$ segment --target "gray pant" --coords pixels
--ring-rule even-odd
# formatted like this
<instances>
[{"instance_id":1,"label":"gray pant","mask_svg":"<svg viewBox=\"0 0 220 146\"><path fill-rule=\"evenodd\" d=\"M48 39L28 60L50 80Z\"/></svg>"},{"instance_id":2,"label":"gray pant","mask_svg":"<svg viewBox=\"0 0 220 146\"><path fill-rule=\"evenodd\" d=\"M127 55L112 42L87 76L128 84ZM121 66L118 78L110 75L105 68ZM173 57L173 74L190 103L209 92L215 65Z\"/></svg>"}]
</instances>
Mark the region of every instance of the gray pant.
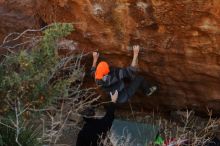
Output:
<instances>
[{"instance_id":1,"label":"gray pant","mask_svg":"<svg viewBox=\"0 0 220 146\"><path fill-rule=\"evenodd\" d=\"M123 89L123 90L119 92L119 94L117 102L120 103L124 103L128 101L138 90L139 89L143 90L142 91L145 95L150 92L149 87L150 89L151 85L147 83L143 77L141 76L136 76L128 85L128 86Z\"/></svg>"}]
</instances>

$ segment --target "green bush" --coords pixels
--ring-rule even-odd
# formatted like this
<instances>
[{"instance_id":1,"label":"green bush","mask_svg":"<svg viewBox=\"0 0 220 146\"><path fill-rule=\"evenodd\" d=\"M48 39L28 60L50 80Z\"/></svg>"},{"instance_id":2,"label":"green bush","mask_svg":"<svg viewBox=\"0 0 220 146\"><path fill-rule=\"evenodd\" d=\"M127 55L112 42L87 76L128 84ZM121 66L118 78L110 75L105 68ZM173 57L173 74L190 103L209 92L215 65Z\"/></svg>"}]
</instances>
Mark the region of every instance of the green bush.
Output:
<instances>
[{"instance_id":1,"label":"green bush","mask_svg":"<svg viewBox=\"0 0 220 146\"><path fill-rule=\"evenodd\" d=\"M38 128L30 127L32 126L28 126L23 129L21 129L21 133L19 135L19 141L22 145L23 146L42 146L42 144L40 140L38 140L38 137L40 137L40 132ZM15 135L16 136L15 130L7 127L5 126L0 125L0 146L20 146L16 143L15 139L16 139Z\"/></svg>"},{"instance_id":2,"label":"green bush","mask_svg":"<svg viewBox=\"0 0 220 146\"><path fill-rule=\"evenodd\" d=\"M4 122L2 122L2 118L0 116L1 123L5 123L0 125L0 146L16 146L19 144L15 141L16 133L16 128L12 121L16 121L15 111L14 107L19 105L19 112L28 106L30 108L35 108L40 109L51 104L52 101L60 97L68 96L68 88L70 87L72 80L71 75L66 78L61 78L57 77L55 73L59 68L62 58L59 57L58 52L56 45L58 40L70 34L74 29L72 24L66 23L55 23L57 24L50 25L47 29L43 31L43 35L41 41L33 48L31 50L23 49L15 53L11 53L5 56L0 63L0 108L0 114L4 116ZM24 112L18 119L20 123L21 128L18 139L22 146L37 146L41 144L37 139L38 133L28 126L24 126L24 123L28 123ZM28 122L35 123L35 119L29 119ZM14 128L9 128L4 125L5 124Z\"/></svg>"},{"instance_id":3,"label":"green bush","mask_svg":"<svg viewBox=\"0 0 220 146\"><path fill-rule=\"evenodd\" d=\"M51 26L43 32L43 36L42 40L39 45L31 50L22 50L17 53L7 55L1 63L0 66L0 100L3 101L7 99L14 101L18 98L23 101L22 104L32 104L32 106L42 106L46 104L50 103L50 101L57 97L67 94L67 90L70 83L66 80L60 80L58 79L54 81L51 80L54 71L56 70L57 66L61 59L59 57L56 48L56 41L61 38L70 34L73 29L73 25L66 23L59 23ZM0 110L5 111L9 109L8 105L1 101Z\"/></svg>"}]
</instances>

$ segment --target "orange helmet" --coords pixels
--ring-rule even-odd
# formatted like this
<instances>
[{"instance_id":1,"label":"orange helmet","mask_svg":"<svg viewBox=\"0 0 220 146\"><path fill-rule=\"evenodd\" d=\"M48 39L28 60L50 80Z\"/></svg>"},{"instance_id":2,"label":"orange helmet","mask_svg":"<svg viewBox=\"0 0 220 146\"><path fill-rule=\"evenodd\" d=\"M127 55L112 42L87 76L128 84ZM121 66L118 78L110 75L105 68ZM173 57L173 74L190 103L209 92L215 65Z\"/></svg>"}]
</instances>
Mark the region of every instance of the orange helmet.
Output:
<instances>
[{"instance_id":1,"label":"orange helmet","mask_svg":"<svg viewBox=\"0 0 220 146\"><path fill-rule=\"evenodd\" d=\"M107 62L103 61L101 61L98 65L96 69L95 75L95 79L101 80L99 79L101 79L110 72L109 66Z\"/></svg>"}]
</instances>

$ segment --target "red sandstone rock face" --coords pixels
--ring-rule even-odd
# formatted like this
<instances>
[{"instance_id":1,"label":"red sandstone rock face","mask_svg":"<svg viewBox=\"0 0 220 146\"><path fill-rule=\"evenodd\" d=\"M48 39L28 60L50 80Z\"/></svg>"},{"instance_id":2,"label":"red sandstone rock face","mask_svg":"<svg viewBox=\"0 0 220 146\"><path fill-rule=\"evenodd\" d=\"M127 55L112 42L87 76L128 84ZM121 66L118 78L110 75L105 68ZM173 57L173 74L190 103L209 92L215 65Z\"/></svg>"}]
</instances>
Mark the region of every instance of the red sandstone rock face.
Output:
<instances>
[{"instance_id":1,"label":"red sandstone rock face","mask_svg":"<svg viewBox=\"0 0 220 146\"><path fill-rule=\"evenodd\" d=\"M15 0L0 0L0 42L2 43L3 38L10 33L15 32L20 32L26 29L30 28L34 28L38 27L39 24L36 18L36 11L34 11L37 6L35 0L21 0L23 1ZM4 52L4 50L0 48L0 53L3 52Z\"/></svg>"},{"instance_id":2,"label":"red sandstone rock face","mask_svg":"<svg viewBox=\"0 0 220 146\"><path fill-rule=\"evenodd\" d=\"M1 40L4 36L5 35L11 32L19 32L24 29L31 28L35 25L35 21L34 16L35 16L35 12L33 11L36 5L34 0L25 0L21 2L14 0L0 0L0 38Z\"/></svg>"},{"instance_id":3,"label":"red sandstone rock face","mask_svg":"<svg viewBox=\"0 0 220 146\"><path fill-rule=\"evenodd\" d=\"M141 104L147 107L154 107L159 106L173 108L183 108L188 107L201 110L207 107L214 109L216 112L220 112L220 0L193 0L195 1L187 0L117 0L39 0L35 1L27 0L18 5L12 4L7 4L0 2L1 29L0 33L6 34L9 30L20 30L28 26L37 25L56 21L63 22L70 22L74 23L76 31L72 34L71 39L78 43L81 49L85 48L89 51L99 48L103 55L103 58L109 61L113 65L122 67L128 65L131 61L131 52L127 49L134 44L140 44L143 49L140 55L139 62L140 71L147 77L158 82L161 88L159 94L150 98L137 97L132 101L137 105ZM15 22L20 22L20 27L14 27ZM38 16L33 20L33 15ZM18 9L19 13L13 12ZM7 17L7 15L15 17Z\"/></svg>"}]
</instances>

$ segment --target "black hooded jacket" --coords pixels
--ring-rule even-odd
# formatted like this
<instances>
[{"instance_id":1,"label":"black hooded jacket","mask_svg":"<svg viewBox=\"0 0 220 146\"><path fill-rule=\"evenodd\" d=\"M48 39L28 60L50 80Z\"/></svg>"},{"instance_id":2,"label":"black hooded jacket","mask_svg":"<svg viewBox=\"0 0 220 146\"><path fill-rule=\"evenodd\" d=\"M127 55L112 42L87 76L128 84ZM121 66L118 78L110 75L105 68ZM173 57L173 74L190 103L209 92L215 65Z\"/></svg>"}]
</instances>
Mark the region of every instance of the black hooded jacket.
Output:
<instances>
[{"instance_id":1,"label":"black hooded jacket","mask_svg":"<svg viewBox=\"0 0 220 146\"><path fill-rule=\"evenodd\" d=\"M112 125L114 119L115 105L116 104L111 102L107 107L106 109L106 113L104 117L100 119L90 118L84 118L85 122L84 126L83 127L79 133L78 136L76 146L96 146L100 145L98 142L100 136L105 137L107 132L109 131Z\"/></svg>"},{"instance_id":2,"label":"black hooded jacket","mask_svg":"<svg viewBox=\"0 0 220 146\"><path fill-rule=\"evenodd\" d=\"M135 71L136 73L136 68L131 66L130 66L126 68L110 68L110 73L102 78L101 80L95 80L96 84L101 87L101 88L107 92L112 92L114 93L116 89L119 92L123 90L125 87L124 79L127 78L133 78L134 76ZM91 69L91 74L94 76L96 69L97 68L93 67Z\"/></svg>"}]
</instances>

